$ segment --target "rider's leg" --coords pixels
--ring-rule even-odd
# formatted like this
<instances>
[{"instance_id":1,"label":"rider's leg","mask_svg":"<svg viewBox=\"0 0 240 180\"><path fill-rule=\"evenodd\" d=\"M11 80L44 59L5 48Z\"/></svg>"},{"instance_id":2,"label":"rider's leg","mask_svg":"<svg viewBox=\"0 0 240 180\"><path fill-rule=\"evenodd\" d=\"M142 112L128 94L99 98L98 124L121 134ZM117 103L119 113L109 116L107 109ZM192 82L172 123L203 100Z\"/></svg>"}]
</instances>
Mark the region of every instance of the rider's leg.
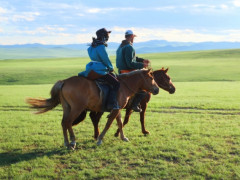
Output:
<instances>
[{"instance_id":1,"label":"rider's leg","mask_svg":"<svg viewBox=\"0 0 240 180\"><path fill-rule=\"evenodd\" d=\"M115 109L119 109L117 98L117 94L120 86L120 82L117 79L113 74L107 74L104 76L100 78L102 79L109 83L111 87L108 97L107 104L107 109L110 110Z\"/></svg>"},{"instance_id":2,"label":"rider's leg","mask_svg":"<svg viewBox=\"0 0 240 180\"><path fill-rule=\"evenodd\" d=\"M136 112L141 112L142 110L140 106L140 101L141 103L142 99L144 99L147 94L146 92L142 91L141 91L137 93L136 94L133 100L132 105L132 110L134 110Z\"/></svg>"}]
</instances>

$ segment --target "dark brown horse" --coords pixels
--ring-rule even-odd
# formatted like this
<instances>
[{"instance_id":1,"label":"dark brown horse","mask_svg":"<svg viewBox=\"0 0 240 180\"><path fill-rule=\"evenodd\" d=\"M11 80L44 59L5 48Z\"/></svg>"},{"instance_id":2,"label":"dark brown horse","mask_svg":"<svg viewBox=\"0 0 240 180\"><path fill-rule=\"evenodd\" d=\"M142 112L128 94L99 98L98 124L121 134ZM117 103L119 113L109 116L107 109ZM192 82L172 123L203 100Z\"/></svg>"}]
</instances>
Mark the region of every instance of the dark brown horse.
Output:
<instances>
[{"instance_id":1,"label":"dark brown horse","mask_svg":"<svg viewBox=\"0 0 240 180\"><path fill-rule=\"evenodd\" d=\"M175 87L172 82L171 79L167 73L168 71L168 69L166 69L162 68L162 69L154 71L153 72L155 82L159 85L158 86L171 94L173 94L175 91ZM142 100L140 104L141 104L142 112L140 112L140 120L143 134L149 134L149 130L148 132L145 128L145 114L147 107L147 103L150 101L151 97L151 93L148 93L146 97ZM98 126L100 119L103 114L103 112L97 112L91 111L90 114L89 113L91 119L94 126L94 137L96 140L99 135L99 130ZM123 126L127 124L129 121L130 116L133 111L132 112L131 105L131 99L126 106L126 112L123 124ZM80 114L80 115L73 123L73 125L76 125L85 119L87 113L87 109ZM119 128L115 134L116 138L119 134L120 130Z\"/></svg>"},{"instance_id":2,"label":"dark brown horse","mask_svg":"<svg viewBox=\"0 0 240 180\"><path fill-rule=\"evenodd\" d=\"M166 69L162 68L162 69L154 71L153 70L154 78L155 82L159 85L158 86L171 94L174 94L176 90L176 89L172 82L170 76L166 73L168 72L168 68ZM142 131L143 134L149 134L149 130L148 132L145 128L145 114L147 107L147 105L151 98L151 93L148 93L146 97L140 103L142 111L140 113L140 119ZM124 127L129 121L129 119L132 112L131 106L130 104L126 106L126 111L124 120L123 125ZM116 138L119 134L119 128L115 134Z\"/></svg>"},{"instance_id":3,"label":"dark brown horse","mask_svg":"<svg viewBox=\"0 0 240 180\"><path fill-rule=\"evenodd\" d=\"M38 109L38 113L43 113L48 111L54 108L59 104L61 104L63 108L62 129L63 129L64 141L65 146L74 149L76 145L74 133L72 127L73 122L83 111L87 109L91 111L97 112L101 111L102 102L102 98L96 85L94 81L89 80L83 77L74 76L68 79L62 81L58 81L53 87L51 91L51 98L47 99L35 99L31 98L27 99L27 103L28 103L34 108ZM130 97L134 94L140 89L145 90L154 94L158 94L159 89L153 78L153 73L149 70L139 70L131 73L125 74L119 76L120 86L118 97L118 103L121 109L125 107ZM104 136L107 131L115 118L117 119L118 127L121 135L121 139L125 141L129 141L124 135L122 129L123 125L122 124L120 113L120 109L116 110L112 110L109 116L108 115L108 120L104 129L98 138L98 144L101 144ZM71 143L69 143L67 131L69 132Z\"/></svg>"}]
</instances>

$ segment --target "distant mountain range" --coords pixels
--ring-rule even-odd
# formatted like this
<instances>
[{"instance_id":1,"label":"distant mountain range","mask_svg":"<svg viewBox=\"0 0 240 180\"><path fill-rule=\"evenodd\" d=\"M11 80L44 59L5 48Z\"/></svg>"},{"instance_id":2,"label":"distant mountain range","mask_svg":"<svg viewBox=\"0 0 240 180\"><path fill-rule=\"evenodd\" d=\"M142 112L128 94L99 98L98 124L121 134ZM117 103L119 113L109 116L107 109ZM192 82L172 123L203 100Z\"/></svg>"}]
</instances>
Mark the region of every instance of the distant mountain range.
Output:
<instances>
[{"instance_id":1,"label":"distant mountain range","mask_svg":"<svg viewBox=\"0 0 240 180\"><path fill-rule=\"evenodd\" d=\"M87 52L88 44L84 43L85 44L78 44L56 45L29 44L17 45L0 45L0 60L7 59L16 59L35 58L68 57L83 57L87 56ZM240 49L240 42L203 42L199 43L187 42L170 42L162 40L152 40L144 42L134 43L134 47L137 54L152 53L168 52L187 51L207 50L220 49ZM117 49L120 43L109 42L107 48L109 55L115 55Z\"/></svg>"}]
</instances>

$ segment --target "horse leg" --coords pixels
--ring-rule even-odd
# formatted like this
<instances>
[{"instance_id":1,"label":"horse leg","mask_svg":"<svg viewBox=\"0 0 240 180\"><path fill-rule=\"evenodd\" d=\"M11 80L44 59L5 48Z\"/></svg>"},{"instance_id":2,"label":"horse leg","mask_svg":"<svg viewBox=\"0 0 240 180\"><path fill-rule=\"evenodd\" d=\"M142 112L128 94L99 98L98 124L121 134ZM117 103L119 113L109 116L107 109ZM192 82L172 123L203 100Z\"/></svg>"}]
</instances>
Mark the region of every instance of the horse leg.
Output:
<instances>
[{"instance_id":1,"label":"horse leg","mask_svg":"<svg viewBox=\"0 0 240 180\"><path fill-rule=\"evenodd\" d=\"M64 122L65 129L66 127L67 129L68 130L71 142L70 145L68 141L66 144L68 145L68 148L74 150L76 146L75 136L72 128L72 124L73 122L79 115L84 109L84 108L77 107L79 108L75 109L71 109L70 113L69 114L69 115Z\"/></svg>"},{"instance_id":2,"label":"horse leg","mask_svg":"<svg viewBox=\"0 0 240 180\"><path fill-rule=\"evenodd\" d=\"M141 104L142 110L142 112L140 112L140 119L142 131L142 133L146 135L151 133L145 129L145 114L147 106L147 103L146 102L142 102Z\"/></svg>"},{"instance_id":3,"label":"horse leg","mask_svg":"<svg viewBox=\"0 0 240 180\"><path fill-rule=\"evenodd\" d=\"M113 109L111 113L108 117L108 120L105 126L105 127L101 133L98 137L97 139L98 141L97 140L97 145L101 145L102 144L102 140L105 135L107 131L110 127L113 121L119 113L121 111L118 109L114 110Z\"/></svg>"},{"instance_id":4,"label":"horse leg","mask_svg":"<svg viewBox=\"0 0 240 180\"><path fill-rule=\"evenodd\" d=\"M64 99L61 99L63 109L63 113L62 124L61 122L63 132L64 140L64 146L68 147L69 145L69 143L67 131L67 124L66 124L68 116L69 116L70 111L70 107L66 102Z\"/></svg>"},{"instance_id":5,"label":"horse leg","mask_svg":"<svg viewBox=\"0 0 240 180\"><path fill-rule=\"evenodd\" d=\"M64 139L64 146L68 147L69 145L69 143L67 131L67 123L66 125L67 118L65 114L63 115L62 124L61 122L62 126Z\"/></svg>"},{"instance_id":6,"label":"horse leg","mask_svg":"<svg viewBox=\"0 0 240 180\"><path fill-rule=\"evenodd\" d=\"M76 146L75 134L74 133L72 128L72 124L70 125L69 123L68 129L70 137L71 142L69 146L69 150L70 149L74 150Z\"/></svg>"},{"instance_id":7,"label":"horse leg","mask_svg":"<svg viewBox=\"0 0 240 180\"><path fill-rule=\"evenodd\" d=\"M123 128L129 121L129 119L132 112L133 112L131 108L127 108L126 111L124 120L123 124ZM119 136L120 129L118 128L114 136L117 137Z\"/></svg>"},{"instance_id":8,"label":"horse leg","mask_svg":"<svg viewBox=\"0 0 240 180\"><path fill-rule=\"evenodd\" d=\"M73 121L72 126L74 126L78 124L84 120L86 118L87 110L83 110L85 111L81 112L81 114Z\"/></svg>"},{"instance_id":9,"label":"horse leg","mask_svg":"<svg viewBox=\"0 0 240 180\"><path fill-rule=\"evenodd\" d=\"M123 126L121 118L121 115L120 112L116 118L118 125L121 139L124 141L128 142L129 141L127 137L124 136L123 130Z\"/></svg>"},{"instance_id":10,"label":"horse leg","mask_svg":"<svg viewBox=\"0 0 240 180\"><path fill-rule=\"evenodd\" d=\"M93 124L94 128L94 138L97 139L99 135L99 130L98 126L101 116L102 118L103 112L95 112L91 111L90 114L89 114Z\"/></svg>"}]
</instances>

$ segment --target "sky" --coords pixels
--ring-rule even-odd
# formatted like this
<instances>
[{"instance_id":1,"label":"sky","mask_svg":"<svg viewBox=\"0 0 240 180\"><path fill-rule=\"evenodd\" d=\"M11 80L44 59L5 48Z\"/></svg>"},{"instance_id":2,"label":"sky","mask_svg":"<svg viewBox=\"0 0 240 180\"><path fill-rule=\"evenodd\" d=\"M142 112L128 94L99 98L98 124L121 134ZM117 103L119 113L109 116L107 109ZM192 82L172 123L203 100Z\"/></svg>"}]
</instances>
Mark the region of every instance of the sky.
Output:
<instances>
[{"instance_id":1,"label":"sky","mask_svg":"<svg viewBox=\"0 0 240 180\"><path fill-rule=\"evenodd\" d=\"M124 34L126 30L131 29L137 36L134 42L140 42L152 40L181 41L179 42L203 42L208 41L219 42L223 41L236 42L240 42L240 0L140 0L0 0L0 44L5 45L34 43L49 44L69 44L90 43L97 30L104 27L112 31L109 42L121 42L124 38Z\"/></svg>"}]
</instances>

